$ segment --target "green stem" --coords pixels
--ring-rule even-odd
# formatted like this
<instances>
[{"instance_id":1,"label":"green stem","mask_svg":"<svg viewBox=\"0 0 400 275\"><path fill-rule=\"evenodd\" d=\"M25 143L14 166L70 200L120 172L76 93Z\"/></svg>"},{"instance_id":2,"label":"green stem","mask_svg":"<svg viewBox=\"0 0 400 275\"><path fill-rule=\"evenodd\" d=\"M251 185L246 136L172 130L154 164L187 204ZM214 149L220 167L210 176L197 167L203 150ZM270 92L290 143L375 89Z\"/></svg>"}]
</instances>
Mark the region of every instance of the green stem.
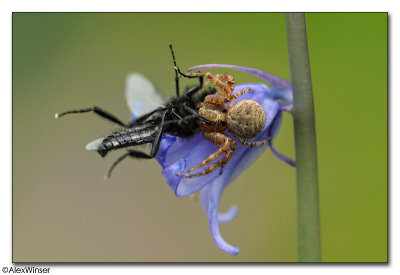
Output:
<instances>
[{"instance_id":1,"label":"green stem","mask_svg":"<svg viewBox=\"0 0 400 275\"><path fill-rule=\"evenodd\" d=\"M296 164L298 220L298 250L300 262L321 262L321 257L318 186L317 163L316 140L314 112L312 89L306 30L304 13L285 13L287 32L287 37L291 78L293 89L293 107L292 111L294 124Z\"/></svg>"}]
</instances>

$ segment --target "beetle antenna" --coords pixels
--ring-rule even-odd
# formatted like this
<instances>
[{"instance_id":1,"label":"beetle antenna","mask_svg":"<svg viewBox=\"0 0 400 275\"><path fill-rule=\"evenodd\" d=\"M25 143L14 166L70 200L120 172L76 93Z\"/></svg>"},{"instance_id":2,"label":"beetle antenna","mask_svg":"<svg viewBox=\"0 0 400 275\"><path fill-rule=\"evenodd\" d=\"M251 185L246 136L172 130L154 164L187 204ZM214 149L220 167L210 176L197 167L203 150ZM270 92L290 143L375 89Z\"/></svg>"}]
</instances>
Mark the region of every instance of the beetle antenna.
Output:
<instances>
[{"instance_id":1,"label":"beetle antenna","mask_svg":"<svg viewBox=\"0 0 400 275\"><path fill-rule=\"evenodd\" d=\"M171 52L174 66L175 76L175 83L176 91L176 95L178 98L180 93L179 90L179 83L178 70L180 69L177 69L176 61L172 45L172 43L170 43L168 44Z\"/></svg>"}]
</instances>

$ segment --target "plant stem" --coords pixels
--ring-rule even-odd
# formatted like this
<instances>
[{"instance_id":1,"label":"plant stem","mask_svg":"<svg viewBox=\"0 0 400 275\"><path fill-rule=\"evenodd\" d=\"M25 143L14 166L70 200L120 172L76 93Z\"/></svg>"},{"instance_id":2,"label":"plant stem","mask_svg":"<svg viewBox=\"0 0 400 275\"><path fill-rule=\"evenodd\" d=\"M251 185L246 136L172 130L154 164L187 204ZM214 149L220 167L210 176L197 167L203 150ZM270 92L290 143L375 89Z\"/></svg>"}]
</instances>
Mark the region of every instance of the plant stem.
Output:
<instances>
[{"instance_id":1,"label":"plant stem","mask_svg":"<svg viewBox=\"0 0 400 275\"><path fill-rule=\"evenodd\" d=\"M287 33L287 38L291 76L291 80L293 87L293 107L292 111L294 124L295 143L297 190L298 236L298 257L300 262L321 262L321 257L318 185L317 162L316 139L314 111L308 48L304 13L285 13Z\"/></svg>"}]
</instances>

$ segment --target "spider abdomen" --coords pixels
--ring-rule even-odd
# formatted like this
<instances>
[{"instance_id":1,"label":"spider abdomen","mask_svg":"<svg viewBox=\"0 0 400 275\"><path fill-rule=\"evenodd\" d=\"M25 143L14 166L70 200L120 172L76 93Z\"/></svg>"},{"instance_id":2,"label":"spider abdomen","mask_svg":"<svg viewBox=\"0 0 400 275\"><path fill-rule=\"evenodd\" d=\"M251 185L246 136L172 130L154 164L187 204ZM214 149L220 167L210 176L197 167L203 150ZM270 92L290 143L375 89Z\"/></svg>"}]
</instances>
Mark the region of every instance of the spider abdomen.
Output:
<instances>
[{"instance_id":1,"label":"spider abdomen","mask_svg":"<svg viewBox=\"0 0 400 275\"><path fill-rule=\"evenodd\" d=\"M228 130L238 137L245 138L253 138L257 136L263 129L265 125L266 120L266 116L264 111L260 104L255 101L251 100L243 100L230 107L227 116L227 120Z\"/></svg>"}]
</instances>

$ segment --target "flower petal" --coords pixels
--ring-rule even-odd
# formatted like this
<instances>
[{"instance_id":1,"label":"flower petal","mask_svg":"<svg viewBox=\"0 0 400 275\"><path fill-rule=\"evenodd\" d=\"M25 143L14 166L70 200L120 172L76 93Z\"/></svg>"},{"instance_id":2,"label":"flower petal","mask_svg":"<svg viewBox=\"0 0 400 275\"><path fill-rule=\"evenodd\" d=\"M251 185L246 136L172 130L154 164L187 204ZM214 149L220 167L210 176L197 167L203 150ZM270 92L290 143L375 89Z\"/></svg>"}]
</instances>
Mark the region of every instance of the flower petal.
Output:
<instances>
[{"instance_id":1,"label":"flower petal","mask_svg":"<svg viewBox=\"0 0 400 275\"><path fill-rule=\"evenodd\" d=\"M238 212L238 208L236 205L232 205L229 209L229 210L223 213L218 213L218 219L219 223L227 223L231 221L237 216Z\"/></svg>"},{"instance_id":2,"label":"flower petal","mask_svg":"<svg viewBox=\"0 0 400 275\"><path fill-rule=\"evenodd\" d=\"M237 216L238 212L238 208L236 205L232 205L229 210L223 213L218 212L218 222L221 223L227 223L231 221ZM208 213L208 209L209 199L208 193L209 185L207 185L201 190L200 197L200 201L205 213Z\"/></svg>"},{"instance_id":3,"label":"flower petal","mask_svg":"<svg viewBox=\"0 0 400 275\"><path fill-rule=\"evenodd\" d=\"M232 255L237 255L239 251L239 248L231 245L226 242L222 237L220 232L218 214L218 207L220 198L223 190L227 184L226 177L222 175L210 184L208 190L208 198L209 196L208 205L208 209L209 225L212 237L219 248L224 251Z\"/></svg>"},{"instance_id":4,"label":"flower petal","mask_svg":"<svg viewBox=\"0 0 400 275\"><path fill-rule=\"evenodd\" d=\"M182 172L184 172L173 168L182 168L175 165L178 163L185 164L186 169L193 167L199 163L210 154L215 151L215 145L209 141L204 139L201 133L198 133L188 138L176 137L176 141L170 146L168 150L156 155L156 158L163 167L163 175L166 179L168 184L174 191L177 197L182 197L190 195L198 191L218 176L218 173L213 173L197 178L186 178L175 175ZM163 135L163 139L171 136L166 134L167 135ZM165 156L163 161L160 156ZM161 145L159 150L161 150Z\"/></svg>"}]
</instances>

